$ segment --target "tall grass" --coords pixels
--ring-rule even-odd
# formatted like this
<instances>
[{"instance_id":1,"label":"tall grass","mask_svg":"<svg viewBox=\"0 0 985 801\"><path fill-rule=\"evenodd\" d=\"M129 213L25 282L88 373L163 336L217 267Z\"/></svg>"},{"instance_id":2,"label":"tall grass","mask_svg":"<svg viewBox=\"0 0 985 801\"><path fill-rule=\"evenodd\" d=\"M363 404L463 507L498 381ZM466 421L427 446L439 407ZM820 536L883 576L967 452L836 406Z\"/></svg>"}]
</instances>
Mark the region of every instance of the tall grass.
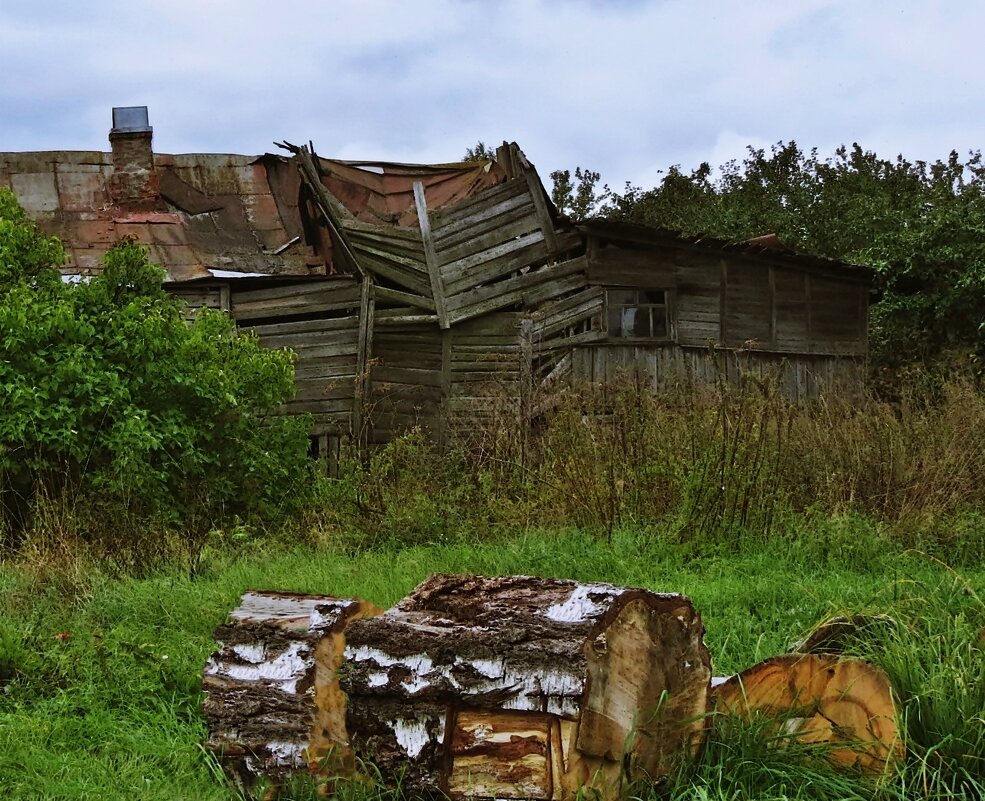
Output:
<instances>
[{"instance_id":1,"label":"tall grass","mask_svg":"<svg viewBox=\"0 0 985 801\"><path fill-rule=\"evenodd\" d=\"M685 380L658 395L630 381L621 386L558 392L548 413L534 421L527 432L502 427L502 420L477 418L473 432L440 450L423 431L413 431L373 454L365 465L353 460L341 480L323 484L305 526L359 543L447 541L463 530L474 538L531 526L572 526L595 530L609 539L620 525L630 524L663 532L703 549L732 548L739 540L785 538L811 521L866 517L900 547L918 547L961 562L985 557L985 397L966 383L952 383L932 399L908 398L894 406L874 399L850 402L827 396L805 406L788 403L769 380L750 378L737 384L699 385ZM497 432L484 432L483 424L496 425Z\"/></svg>"}]
</instances>

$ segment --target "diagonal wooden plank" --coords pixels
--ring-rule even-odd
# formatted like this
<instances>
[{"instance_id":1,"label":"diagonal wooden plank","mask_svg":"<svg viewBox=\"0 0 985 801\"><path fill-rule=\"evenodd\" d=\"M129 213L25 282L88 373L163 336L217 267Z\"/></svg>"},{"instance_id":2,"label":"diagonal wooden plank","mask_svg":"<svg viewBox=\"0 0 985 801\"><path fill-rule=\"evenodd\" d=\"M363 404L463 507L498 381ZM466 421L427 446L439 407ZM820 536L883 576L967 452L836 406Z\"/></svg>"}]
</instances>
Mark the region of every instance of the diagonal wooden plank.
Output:
<instances>
[{"instance_id":1,"label":"diagonal wooden plank","mask_svg":"<svg viewBox=\"0 0 985 801\"><path fill-rule=\"evenodd\" d=\"M415 181L413 185L415 201L425 252L425 260L430 280L433 299L436 315L441 329L448 329L450 325L445 305L444 291L429 222L424 187L422 181Z\"/></svg>"}]
</instances>

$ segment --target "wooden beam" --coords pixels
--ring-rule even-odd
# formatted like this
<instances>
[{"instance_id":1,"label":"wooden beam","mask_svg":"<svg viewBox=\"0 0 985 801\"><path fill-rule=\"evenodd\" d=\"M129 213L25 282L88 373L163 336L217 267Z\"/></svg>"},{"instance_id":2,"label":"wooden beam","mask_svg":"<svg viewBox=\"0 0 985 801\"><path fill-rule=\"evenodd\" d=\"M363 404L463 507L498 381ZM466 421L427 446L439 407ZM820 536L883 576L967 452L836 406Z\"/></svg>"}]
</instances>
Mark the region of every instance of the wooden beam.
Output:
<instances>
[{"instance_id":1,"label":"wooden beam","mask_svg":"<svg viewBox=\"0 0 985 801\"><path fill-rule=\"evenodd\" d=\"M369 391L369 365L372 349L373 322L375 303L372 278L366 274L363 279L361 291L357 357L352 414L352 422L353 434L359 444L360 451L362 451L363 433L363 414Z\"/></svg>"},{"instance_id":2,"label":"wooden beam","mask_svg":"<svg viewBox=\"0 0 985 801\"><path fill-rule=\"evenodd\" d=\"M437 315L402 315L400 316L381 317L375 322L379 326L395 326L416 325L437 323L438 319Z\"/></svg>"},{"instance_id":3,"label":"wooden beam","mask_svg":"<svg viewBox=\"0 0 985 801\"><path fill-rule=\"evenodd\" d=\"M728 274L727 263L725 259L720 259L720 285L719 308L719 344L723 345L727 344L727 321L726 323L728 309L727 298Z\"/></svg>"},{"instance_id":4,"label":"wooden beam","mask_svg":"<svg viewBox=\"0 0 985 801\"><path fill-rule=\"evenodd\" d=\"M537 214L545 240L551 253L555 255L558 251L558 241L551 216L547 206L543 186L536 172L532 166L525 166L523 171Z\"/></svg>"},{"instance_id":5,"label":"wooden beam","mask_svg":"<svg viewBox=\"0 0 985 801\"><path fill-rule=\"evenodd\" d=\"M426 264L430 280L432 293L438 324L441 329L448 329L450 325L445 306L444 291L429 222L424 187L422 181L415 181L413 185L415 201L424 247Z\"/></svg>"},{"instance_id":6,"label":"wooden beam","mask_svg":"<svg viewBox=\"0 0 985 801\"><path fill-rule=\"evenodd\" d=\"M306 147L291 147L298 163L298 167L304 181L314 194L316 202L334 238L344 255L352 264L355 270L361 275L363 271L342 229L342 219L343 207L328 191L321 182L319 173L312 156Z\"/></svg>"},{"instance_id":7,"label":"wooden beam","mask_svg":"<svg viewBox=\"0 0 985 801\"><path fill-rule=\"evenodd\" d=\"M773 265L768 265L769 294L769 311L770 315L769 322L769 344L775 347L777 339L777 319L776 296L775 269Z\"/></svg>"},{"instance_id":8,"label":"wooden beam","mask_svg":"<svg viewBox=\"0 0 985 801\"><path fill-rule=\"evenodd\" d=\"M443 451L448 447L449 439L448 415L449 411L448 405L451 393L452 383L451 377L452 367L453 339L454 333L450 330L444 330L442 334L441 373L441 412L439 416L438 427L439 444Z\"/></svg>"},{"instance_id":9,"label":"wooden beam","mask_svg":"<svg viewBox=\"0 0 985 801\"><path fill-rule=\"evenodd\" d=\"M380 286L375 286L374 291L375 295L378 300L388 300L399 304L412 306L426 310L426 311L435 312L435 305L432 300L418 295Z\"/></svg>"}]
</instances>

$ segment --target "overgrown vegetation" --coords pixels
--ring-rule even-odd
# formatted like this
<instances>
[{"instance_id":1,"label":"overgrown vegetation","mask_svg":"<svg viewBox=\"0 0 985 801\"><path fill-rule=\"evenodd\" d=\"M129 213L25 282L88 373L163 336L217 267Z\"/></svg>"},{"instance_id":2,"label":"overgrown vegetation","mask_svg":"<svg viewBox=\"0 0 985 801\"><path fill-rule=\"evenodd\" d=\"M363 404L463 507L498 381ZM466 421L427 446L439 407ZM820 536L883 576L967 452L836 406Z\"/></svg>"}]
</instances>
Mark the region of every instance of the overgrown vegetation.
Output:
<instances>
[{"instance_id":1,"label":"overgrown vegetation","mask_svg":"<svg viewBox=\"0 0 985 801\"><path fill-rule=\"evenodd\" d=\"M489 417L486 437L478 419L465 447L439 452L423 432L412 432L372 455L365 465L352 458L341 480L323 482L307 519L310 529L358 546L446 541L463 529L479 536L543 525L580 527L608 539L621 524L657 529L700 552L728 550L745 541L782 541L808 525L834 525L826 537L832 550L854 547L850 537L842 539L832 521L854 519L902 547L920 547L948 559L974 564L985 552L985 398L968 383L955 382L930 396L911 394L901 403L824 398L809 406L787 403L769 380L748 377L738 386L723 382L711 387L683 379L657 396L639 385L558 395L538 434L522 440L515 428L507 435L499 418Z\"/></svg>"},{"instance_id":2,"label":"overgrown vegetation","mask_svg":"<svg viewBox=\"0 0 985 801\"><path fill-rule=\"evenodd\" d=\"M863 526L844 520L842 540L854 539L856 548L841 554L825 545L826 526L806 527L781 549L748 542L729 554L698 557L663 530L616 529L611 544L585 532L517 533L482 542L462 530L452 543L347 553L337 548L241 541L236 548L208 549L198 576L170 568L140 579L111 578L95 563L38 570L27 564L0 566L0 783L8 798L140 799L234 799L236 795L198 746L205 734L199 708L202 666L213 647L212 631L246 589L260 586L365 597L390 605L433 571L560 576L685 592L701 611L716 675L727 675L782 651L824 616L847 611L888 612L900 626L886 640L854 645L854 651L871 654L897 681L910 748L903 774L876 781L832 770L819 753L776 750L757 729L718 730L697 762L684 767L668 786L638 788L639 797L731 799L945 798L980 790L985 677L978 631L985 623L985 575L979 565L960 577L923 554L900 551ZM311 784L300 783L288 798L315 798ZM351 787L345 797L368 801L379 793Z\"/></svg>"},{"instance_id":3,"label":"overgrown vegetation","mask_svg":"<svg viewBox=\"0 0 985 801\"><path fill-rule=\"evenodd\" d=\"M151 562L174 546L194 558L207 532L240 516L275 517L290 507L308 474L306 420L270 417L269 412L295 392L291 354L261 349L256 339L238 334L228 316L216 311L201 311L189 325L183 318L183 306L162 289L163 273L137 244L123 242L108 254L102 272L90 280L65 284L56 268L64 258L58 241L41 236L27 220L9 190L0 188L0 387L4 408L0 421L0 551L20 546L74 550L86 547L136 565Z\"/></svg>"}]
</instances>

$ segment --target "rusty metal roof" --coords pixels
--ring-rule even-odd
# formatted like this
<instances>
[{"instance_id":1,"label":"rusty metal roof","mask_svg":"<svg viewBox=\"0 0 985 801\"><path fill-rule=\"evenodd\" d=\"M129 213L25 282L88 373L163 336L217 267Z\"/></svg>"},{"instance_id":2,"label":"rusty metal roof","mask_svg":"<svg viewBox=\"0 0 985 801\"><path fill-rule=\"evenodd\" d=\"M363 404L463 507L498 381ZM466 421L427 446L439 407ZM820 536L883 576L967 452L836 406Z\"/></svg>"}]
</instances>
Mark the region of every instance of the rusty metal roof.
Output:
<instances>
[{"instance_id":1,"label":"rusty metal roof","mask_svg":"<svg viewBox=\"0 0 985 801\"><path fill-rule=\"evenodd\" d=\"M114 202L114 154L96 151L0 153L0 186L10 186L27 213L45 233L61 238L70 257L62 272L87 274L100 271L102 257L120 238L131 237L149 249L150 260L163 266L171 283L236 275L315 276L334 273L330 241L305 235L308 212L303 206L300 176L291 158L277 155L248 156L212 154L152 155L156 182L149 201L136 204ZM357 219L372 223L417 227L413 182L424 182L432 209L452 204L504 179L501 169L494 162L435 165L414 165L320 159L324 185Z\"/></svg>"},{"instance_id":2,"label":"rusty metal roof","mask_svg":"<svg viewBox=\"0 0 985 801\"><path fill-rule=\"evenodd\" d=\"M161 183L159 196L143 209L113 202L111 186L114 170L111 153L54 151L26 153L0 153L0 186L10 186L29 215L43 232L60 237L70 256L63 272L98 273L103 255L119 240L128 236L149 248L151 260L163 266L172 282L210 277L209 269L270 273L303 274L318 270L317 260L301 246L274 252L301 234L296 201L296 172L283 157L200 154L184 155L154 154L154 166ZM293 206L289 192L277 192L293 182L295 187Z\"/></svg>"}]
</instances>

